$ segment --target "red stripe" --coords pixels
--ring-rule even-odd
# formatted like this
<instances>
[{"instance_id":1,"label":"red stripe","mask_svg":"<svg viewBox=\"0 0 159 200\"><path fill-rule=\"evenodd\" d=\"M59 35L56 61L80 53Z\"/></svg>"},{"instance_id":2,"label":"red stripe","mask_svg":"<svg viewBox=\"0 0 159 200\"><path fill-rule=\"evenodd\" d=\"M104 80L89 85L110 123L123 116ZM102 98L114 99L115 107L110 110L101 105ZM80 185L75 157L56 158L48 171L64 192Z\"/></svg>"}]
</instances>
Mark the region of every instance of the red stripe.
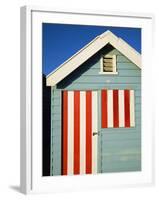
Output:
<instances>
[{"instance_id":1,"label":"red stripe","mask_svg":"<svg viewBox=\"0 0 159 200\"><path fill-rule=\"evenodd\" d=\"M118 95L118 90L113 90L113 122L114 128L118 128L119 126L119 110Z\"/></svg>"},{"instance_id":2,"label":"red stripe","mask_svg":"<svg viewBox=\"0 0 159 200\"><path fill-rule=\"evenodd\" d=\"M92 173L92 95L91 91L86 91L86 174L88 174Z\"/></svg>"},{"instance_id":3,"label":"red stripe","mask_svg":"<svg viewBox=\"0 0 159 200\"><path fill-rule=\"evenodd\" d=\"M101 107L102 115L102 128L107 128L108 124L107 123L107 90L102 90L101 97L101 103L102 109Z\"/></svg>"},{"instance_id":4,"label":"red stripe","mask_svg":"<svg viewBox=\"0 0 159 200\"><path fill-rule=\"evenodd\" d=\"M67 175L67 161L68 157L67 152L67 145L68 147L67 143L68 131L67 133L68 127L68 116L67 118L68 114L68 95L67 91L63 91L63 160L62 164L63 162L62 173L63 175Z\"/></svg>"},{"instance_id":5,"label":"red stripe","mask_svg":"<svg viewBox=\"0 0 159 200\"><path fill-rule=\"evenodd\" d=\"M130 91L129 90L125 90L124 93L124 101L125 115L125 127L130 127Z\"/></svg>"},{"instance_id":6,"label":"red stripe","mask_svg":"<svg viewBox=\"0 0 159 200\"><path fill-rule=\"evenodd\" d=\"M74 94L74 174L79 174L80 172L80 93L79 91L75 91Z\"/></svg>"}]
</instances>

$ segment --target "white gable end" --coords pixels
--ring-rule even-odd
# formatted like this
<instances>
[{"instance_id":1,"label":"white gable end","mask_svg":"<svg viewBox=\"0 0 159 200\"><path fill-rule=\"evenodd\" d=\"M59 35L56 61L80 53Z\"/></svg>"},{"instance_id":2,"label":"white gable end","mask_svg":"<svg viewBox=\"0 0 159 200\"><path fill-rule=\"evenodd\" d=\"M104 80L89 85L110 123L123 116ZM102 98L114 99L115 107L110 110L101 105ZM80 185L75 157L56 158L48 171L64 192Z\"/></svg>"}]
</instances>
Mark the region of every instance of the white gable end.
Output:
<instances>
[{"instance_id":1,"label":"white gable end","mask_svg":"<svg viewBox=\"0 0 159 200\"><path fill-rule=\"evenodd\" d=\"M88 44L70 58L56 69L47 76L47 86L53 86L55 85L67 76L77 68L83 63L91 57L106 45L109 43L115 48L119 51L135 64L140 68L141 68L141 55L134 49L122 39L115 36L112 32L108 31L105 32L99 36L98 36Z\"/></svg>"}]
</instances>

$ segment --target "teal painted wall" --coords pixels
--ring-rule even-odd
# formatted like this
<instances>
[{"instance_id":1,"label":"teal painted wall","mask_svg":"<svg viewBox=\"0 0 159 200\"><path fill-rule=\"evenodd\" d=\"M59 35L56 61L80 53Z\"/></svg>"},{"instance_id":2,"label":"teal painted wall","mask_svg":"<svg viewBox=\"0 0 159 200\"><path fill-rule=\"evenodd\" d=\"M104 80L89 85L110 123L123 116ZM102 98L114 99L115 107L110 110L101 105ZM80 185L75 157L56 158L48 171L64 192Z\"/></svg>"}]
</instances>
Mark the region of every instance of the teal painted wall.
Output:
<instances>
[{"instance_id":1,"label":"teal painted wall","mask_svg":"<svg viewBox=\"0 0 159 200\"><path fill-rule=\"evenodd\" d=\"M50 153L51 158L50 158L51 160L50 165L51 163L50 170L50 175L61 175L61 90L56 90L56 88L52 87L51 88L51 155Z\"/></svg>"},{"instance_id":2,"label":"teal painted wall","mask_svg":"<svg viewBox=\"0 0 159 200\"><path fill-rule=\"evenodd\" d=\"M113 128L101 129L101 112L98 116L99 120L99 126L100 132L98 150L98 172L112 172L133 171L137 171L141 170L141 70L134 64L124 56L118 51L114 49L108 48L103 49L86 62L67 77L60 82L56 87L52 87L51 92L51 175L61 175L61 90L98 90L99 98L99 108L101 108L100 90L104 88L111 89L131 89L135 90L135 123L136 123L134 128ZM103 75L99 74L100 68L100 56L102 52L106 52L113 55L113 54L117 55L117 67L118 75Z\"/></svg>"}]
</instances>

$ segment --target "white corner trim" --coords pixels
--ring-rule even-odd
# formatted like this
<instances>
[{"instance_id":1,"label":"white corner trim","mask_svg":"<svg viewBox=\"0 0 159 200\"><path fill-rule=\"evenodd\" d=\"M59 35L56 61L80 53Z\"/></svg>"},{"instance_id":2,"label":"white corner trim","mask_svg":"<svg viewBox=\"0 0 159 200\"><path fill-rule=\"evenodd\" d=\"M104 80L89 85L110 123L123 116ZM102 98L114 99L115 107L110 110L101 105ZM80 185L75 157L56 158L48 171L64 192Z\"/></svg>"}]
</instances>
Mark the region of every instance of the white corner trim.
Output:
<instances>
[{"instance_id":1,"label":"white corner trim","mask_svg":"<svg viewBox=\"0 0 159 200\"><path fill-rule=\"evenodd\" d=\"M113 72L117 72L117 55L113 55Z\"/></svg>"},{"instance_id":2,"label":"white corner trim","mask_svg":"<svg viewBox=\"0 0 159 200\"><path fill-rule=\"evenodd\" d=\"M107 44L109 43L115 48L119 51L140 68L141 68L141 55L134 49L128 44L120 38L119 38L109 31L106 31L106 32L97 37L75 54L71 57L65 62L47 76L47 81L46 79L47 86L53 86L55 85L67 76L78 67L92 56L101 49Z\"/></svg>"}]
</instances>

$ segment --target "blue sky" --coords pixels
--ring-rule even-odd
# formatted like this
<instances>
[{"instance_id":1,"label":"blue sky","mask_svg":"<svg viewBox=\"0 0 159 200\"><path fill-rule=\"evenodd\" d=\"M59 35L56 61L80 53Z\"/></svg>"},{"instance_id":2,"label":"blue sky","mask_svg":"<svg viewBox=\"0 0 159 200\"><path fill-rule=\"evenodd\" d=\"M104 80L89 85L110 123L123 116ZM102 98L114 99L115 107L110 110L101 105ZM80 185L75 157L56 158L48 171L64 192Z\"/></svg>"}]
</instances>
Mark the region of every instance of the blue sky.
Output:
<instances>
[{"instance_id":1,"label":"blue sky","mask_svg":"<svg viewBox=\"0 0 159 200\"><path fill-rule=\"evenodd\" d=\"M57 24L52 24L44 23L42 27L43 35L42 41L43 45L43 72L46 76L47 75L75 53L92 40L98 35L99 35L108 30L109 30L115 34L123 39L140 53L141 53L141 29L139 28L114 27L102 26L93 26L79 25Z\"/></svg>"}]
</instances>

